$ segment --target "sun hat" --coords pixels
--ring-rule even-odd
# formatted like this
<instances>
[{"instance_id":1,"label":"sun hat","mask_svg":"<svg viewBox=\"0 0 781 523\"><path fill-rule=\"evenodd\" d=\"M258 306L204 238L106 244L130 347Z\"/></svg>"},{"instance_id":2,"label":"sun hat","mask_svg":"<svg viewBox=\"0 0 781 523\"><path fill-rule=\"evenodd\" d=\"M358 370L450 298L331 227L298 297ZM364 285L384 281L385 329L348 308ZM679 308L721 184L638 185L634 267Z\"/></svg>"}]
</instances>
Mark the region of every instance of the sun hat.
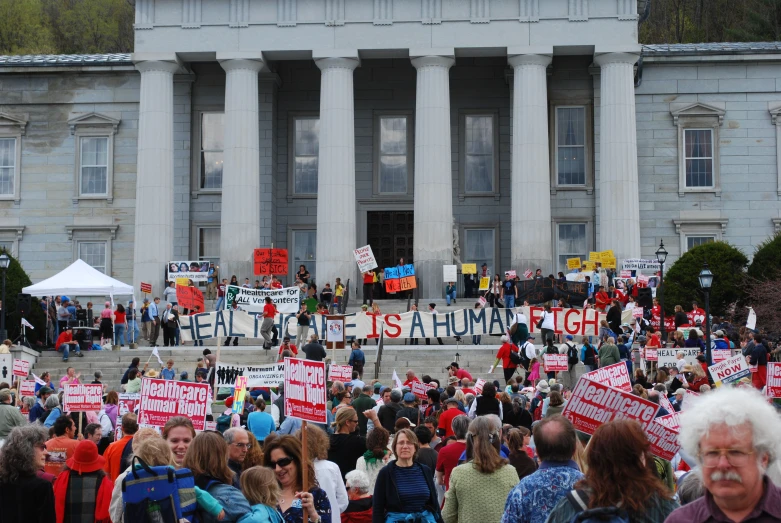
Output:
<instances>
[{"instance_id":1,"label":"sun hat","mask_svg":"<svg viewBox=\"0 0 781 523\"><path fill-rule=\"evenodd\" d=\"M400 417L399 420L403 419L410 423L410 427L414 427L417 426L408 419L410 418L405 417Z\"/></svg>"},{"instance_id":2,"label":"sun hat","mask_svg":"<svg viewBox=\"0 0 781 523\"><path fill-rule=\"evenodd\" d=\"M105 464L105 458L99 455L97 446L92 440L82 440L76 447L73 456L65 461L68 468L80 474L95 472L102 469Z\"/></svg>"},{"instance_id":3,"label":"sun hat","mask_svg":"<svg viewBox=\"0 0 781 523\"><path fill-rule=\"evenodd\" d=\"M158 377L158 372L153 369L149 369L151 370L146 371L145 376L146 377L150 378L154 378Z\"/></svg>"},{"instance_id":4,"label":"sun hat","mask_svg":"<svg viewBox=\"0 0 781 523\"><path fill-rule=\"evenodd\" d=\"M550 388L549 384L545 381L541 381L537 384L536 389L537 391L546 394L550 392Z\"/></svg>"}]
</instances>

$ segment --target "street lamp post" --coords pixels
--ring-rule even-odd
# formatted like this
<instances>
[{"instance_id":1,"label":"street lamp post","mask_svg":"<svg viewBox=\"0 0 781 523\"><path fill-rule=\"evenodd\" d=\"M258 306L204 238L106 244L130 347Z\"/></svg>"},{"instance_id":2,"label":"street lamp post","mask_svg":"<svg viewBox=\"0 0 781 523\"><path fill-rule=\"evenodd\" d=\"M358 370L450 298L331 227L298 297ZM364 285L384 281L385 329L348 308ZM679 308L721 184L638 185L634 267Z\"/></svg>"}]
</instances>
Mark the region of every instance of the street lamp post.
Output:
<instances>
[{"instance_id":1,"label":"street lamp post","mask_svg":"<svg viewBox=\"0 0 781 523\"><path fill-rule=\"evenodd\" d=\"M706 261L698 277L700 285L704 293L705 299L705 315L706 324L705 337L706 359L708 367L712 365L711 336L711 324L709 306L709 298L714 276L710 270Z\"/></svg>"},{"instance_id":2,"label":"street lamp post","mask_svg":"<svg viewBox=\"0 0 781 523\"><path fill-rule=\"evenodd\" d=\"M0 305L0 336L3 340L7 339L6 321L6 276L7 270L10 264L10 258L4 251L0 256L0 269L2 269L2 301Z\"/></svg>"},{"instance_id":3,"label":"street lamp post","mask_svg":"<svg viewBox=\"0 0 781 523\"><path fill-rule=\"evenodd\" d=\"M667 336L665 324L664 297L664 265L668 253L664 247L662 239L659 248L655 253L660 266L660 279L657 288L657 295L659 299L660 307L660 325L661 339L664 344L667 340Z\"/></svg>"}]
</instances>

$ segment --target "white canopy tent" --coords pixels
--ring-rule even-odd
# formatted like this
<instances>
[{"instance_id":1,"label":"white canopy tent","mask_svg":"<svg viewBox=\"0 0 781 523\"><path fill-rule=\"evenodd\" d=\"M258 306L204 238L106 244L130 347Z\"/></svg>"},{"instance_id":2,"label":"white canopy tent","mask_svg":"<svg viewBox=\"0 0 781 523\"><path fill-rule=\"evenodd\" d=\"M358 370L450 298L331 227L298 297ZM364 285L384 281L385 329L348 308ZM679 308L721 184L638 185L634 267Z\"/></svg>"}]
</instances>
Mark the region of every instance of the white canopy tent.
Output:
<instances>
[{"instance_id":1,"label":"white canopy tent","mask_svg":"<svg viewBox=\"0 0 781 523\"><path fill-rule=\"evenodd\" d=\"M23 292L37 297L62 295L81 296L111 296L113 302L113 296L131 296L135 293L133 287L108 276L95 269L81 259L77 259L75 262L57 274L41 282L24 288Z\"/></svg>"}]
</instances>

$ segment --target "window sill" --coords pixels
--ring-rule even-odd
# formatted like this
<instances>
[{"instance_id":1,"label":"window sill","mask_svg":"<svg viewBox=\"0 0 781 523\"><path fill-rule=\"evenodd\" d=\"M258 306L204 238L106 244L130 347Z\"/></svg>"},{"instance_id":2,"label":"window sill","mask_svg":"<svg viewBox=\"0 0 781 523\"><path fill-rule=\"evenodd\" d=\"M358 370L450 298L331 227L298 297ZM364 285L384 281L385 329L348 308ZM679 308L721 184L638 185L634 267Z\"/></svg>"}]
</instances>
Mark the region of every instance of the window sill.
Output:
<instances>
[{"instance_id":1,"label":"window sill","mask_svg":"<svg viewBox=\"0 0 781 523\"><path fill-rule=\"evenodd\" d=\"M587 195L592 195L594 192L594 187L586 185L552 185L550 193L553 195L557 194L558 191L564 192L575 191L577 192L586 191Z\"/></svg>"},{"instance_id":2,"label":"window sill","mask_svg":"<svg viewBox=\"0 0 781 523\"><path fill-rule=\"evenodd\" d=\"M199 189L191 191L191 198L196 199L202 195L222 195L222 188L219 189Z\"/></svg>"},{"instance_id":3,"label":"window sill","mask_svg":"<svg viewBox=\"0 0 781 523\"><path fill-rule=\"evenodd\" d=\"M80 200L90 201L94 201L105 200L109 204L113 203L113 196L103 195L77 195L72 198L72 202L75 204L78 204Z\"/></svg>"},{"instance_id":4,"label":"window sill","mask_svg":"<svg viewBox=\"0 0 781 523\"><path fill-rule=\"evenodd\" d=\"M717 197L721 197L722 189L719 187L689 188L690 187L679 187L678 194L679 197L683 197L687 194L713 194Z\"/></svg>"},{"instance_id":5,"label":"window sill","mask_svg":"<svg viewBox=\"0 0 781 523\"><path fill-rule=\"evenodd\" d=\"M318 197L319 196L315 193L311 193L313 194L289 194L287 195L287 199L288 203L289 203L295 200L304 199L317 199Z\"/></svg>"},{"instance_id":6,"label":"window sill","mask_svg":"<svg viewBox=\"0 0 781 523\"><path fill-rule=\"evenodd\" d=\"M5 195L0 195L0 201L12 201L16 204L20 204L20 197L16 195L10 194L3 194Z\"/></svg>"},{"instance_id":7,"label":"window sill","mask_svg":"<svg viewBox=\"0 0 781 523\"><path fill-rule=\"evenodd\" d=\"M492 192L475 192L467 193L459 192L458 197L458 201L462 202L467 198L492 198L496 201L500 201L502 195L498 192Z\"/></svg>"}]
</instances>

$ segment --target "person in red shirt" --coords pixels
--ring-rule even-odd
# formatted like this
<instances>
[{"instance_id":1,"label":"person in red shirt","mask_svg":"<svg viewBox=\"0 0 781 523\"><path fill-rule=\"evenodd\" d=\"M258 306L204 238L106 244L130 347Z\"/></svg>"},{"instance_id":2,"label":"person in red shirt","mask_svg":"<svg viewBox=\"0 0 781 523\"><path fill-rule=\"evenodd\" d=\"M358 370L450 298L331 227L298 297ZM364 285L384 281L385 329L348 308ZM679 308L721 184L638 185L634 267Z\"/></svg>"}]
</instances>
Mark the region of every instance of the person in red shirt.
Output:
<instances>
[{"instance_id":1,"label":"person in red shirt","mask_svg":"<svg viewBox=\"0 0 781 523\"><path fill-rule=\"evenodd\" d=\"M283 287L282 283L279 280L276 276L272 276L271 284L271 288L274 289L282 289Z\"/></svg>"},{"instance_id":2,"label":"person in red shirt","mask_svg":"<svg viewBox=\"0 0 781 523\"><path fill-rule=\"evenodd\" d=\"M511 352L519 353L518 347L510 342L506 335L502 335L503 344L500 348L497 354L496 360L490 371L492 373L501 359L505 380L507 383L512 378L517 368L517 364L512 362L510 358Z\"/></svg>"},{"instance_id":3,"label":"person in red shirt","mask_svg":"<svg viewBox=\"0 0 781 523\"><path fill-rule=\"evenodd\" d=\"M607 292L605 291L603 286L599 286L598 291L595 296L595 307L604 313L606 309L610 304L611 300Z\"/></svg>"},{"instance_id":4,"label":"person in red shirt","mask_svg":"<svg viewBox=\"0 0 781 523\"><path fill-rule=\"evenodd\" d=\"M647 330L648 334L647 342L646 346L650 348L657 348L661 347L661 343L660 338L653 326L649 326Z\"/></svg>"},{"instance_id":5,"label":"person in red shirt","mask_svg":"<svg viewBox=\"0 0 781 523\"><path fill-rule=\"evenodd\" d=\"M276 307L274 306L270 297L265 297L265 304L263 308L263 320L260 331L264 341L264 350L270 350L272 345L271 341L272 339L272 331L274 319L276 312Z\"/></svg>"},{"instance_id":6,"label":"person in red shirt","mask_svg":"<svg viewBox=\"0 0 781 523\"><path fill-rule=\"evenodd\" d=\"M363 305L367 304L367 300L370 307L373 303L374 272L370 270L363 274Z\"/></svg>"},{"instance_id":7,"label":"person in red shirt","mask_svg":"<svg viewBox=\"0 0 781 523\"><path fill-rule=\"evenodd\" d=\"M458 401L453 397L446 399L444 405L445 411L440 414L439 424L438 427L444 429L445 431L443 438L444 439L453 435L452 422L455 417L461 416L465 416L465 413L458 408Z\"/></svg>"},{"instance_id":8,"label":"person in red shirt","mask_svg":"<svg viewBox=\"0 0 781 523\"><path fill-rule=\"evenodd\" d=\"M449 376L456 376L460 380L462 380L467 377L469 381L474 381L470 373L464 369L460 369L460 365L456 362L452 362L447 368L448 372L449 372Z\"/></svg>"},{"instance_id":9,"label":"person in red shirt","mask_svg":"<svg viewBox=\"0 0 781 523\"><path fill-rule=\"evenodd\" d=\"M437 457L436 474L437 483L445 485L446 489L449 489L449 481L452 470L458 465L460 457L466 451L466 436L470 420L461 413L462 415L453 420L452 424L448 424L447 428L454 436L456 440L450 442L440 449ZM460 413L456 407L451 407L449 411L455 410ZM442 419L447 411L440 418L440 427L442 427Z\"/></svg>"},{"instance_id":10,"label":"person in red shirt","mask_svg":"<svg viewBox=\"0 0 781 523\"><path fill-rule=\"evenodd\" d=\"M294 356L298 356L298 350L295 344L291 344L289 335L283 338L283 343L281 344L278 352L278 356L282 356L283 351L288 350L292 352Z\"/></svg>"},{"instance_id":11,"label":"person in red shirt","mask_svg":"<svg viewBox=\"0 0 781 523\"><path fill-rule=\"evenodd\" d=\"M76 353L79 357L83 357L83 354L81 353L78 341L73 340L73 332L70 328L63 331L56 340L55 346L58 351L62 351L63 355L62 361L64 362L68 361L70 349L75 348Z\"/></svg>"},{"instance_id":12,"label":"person in red shirt","mask_svg":"<svg viewBox=\"0 0 781 523\"><path fill-rule=\"evenodd\" d=\"M407 380L403 383L402 387L411 387L413 382L420 382L420 380L416 377L414 372L412 370L408 370L406 374Z\"/></svg>"}]
</instances>

